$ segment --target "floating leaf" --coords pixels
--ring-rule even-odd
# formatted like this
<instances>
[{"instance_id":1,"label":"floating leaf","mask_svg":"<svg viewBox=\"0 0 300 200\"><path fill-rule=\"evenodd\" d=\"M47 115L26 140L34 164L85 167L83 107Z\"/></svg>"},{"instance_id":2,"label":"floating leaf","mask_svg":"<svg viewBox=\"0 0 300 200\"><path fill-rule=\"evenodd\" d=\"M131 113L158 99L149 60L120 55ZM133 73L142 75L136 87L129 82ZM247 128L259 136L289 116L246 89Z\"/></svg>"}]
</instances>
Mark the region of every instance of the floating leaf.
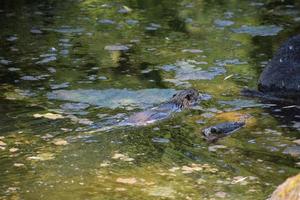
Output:
<instances>
[{"instance_id":1,"label":"floating leaf","mask_svg":"<svg viewBox=\"0 0 300 200\"><path fill-rule=\"evenodd\" d=\"M34 114L33 117L37 118L41 118L54 119L52 120L59 119L63 119L64 117L62 115L58 114L51 113L47 113L45 114Z\"/></svg>"},{"instance_id":2,"label":"floating leaf","mask_svg":"<svg viewBox=\"0 0 300 200\"><path fill-rule=\"evenodd\" d=\"M61 139L55 139L53 142L53 144L58 145L58 146L70 144L65 140Z\"/></svg>"},{"instance_id":3,"label":"floating leaf","mask_svg":"<svg viewBox=\"0 0 300 200\"><path fill-rule=\"evenodd\" d=\"M116 182L120 183L129 184L135 184L137 182L136 178L117 178Z\"/></svg>"},{"instance_id":4,"label":"floating leaf","mask_svg":"<svg viewBox=\"0 0 300 200\"><path fill-rule=\"evenodd\" d=\"M12 153L16 152L20 149L16 148L11 148L8 150Z\"/></svg>"}]
</instances>

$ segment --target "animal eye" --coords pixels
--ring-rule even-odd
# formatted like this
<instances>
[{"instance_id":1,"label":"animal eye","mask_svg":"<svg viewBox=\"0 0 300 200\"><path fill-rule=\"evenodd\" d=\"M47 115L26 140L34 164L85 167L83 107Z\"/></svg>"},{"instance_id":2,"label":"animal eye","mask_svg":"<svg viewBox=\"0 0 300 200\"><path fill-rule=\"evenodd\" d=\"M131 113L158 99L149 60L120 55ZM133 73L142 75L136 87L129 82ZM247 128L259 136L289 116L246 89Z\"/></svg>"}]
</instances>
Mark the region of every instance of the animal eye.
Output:
<instances>
[{"instance_id":1,"label":"animal eye","mask_svg":"<svg viewBox=\"0 0 300 200\"><path fill-rule=\"evenodd\" d=\"M186 99L190 101L191 99L190 95L186 95Z\"/></svg>"}]
</instances>

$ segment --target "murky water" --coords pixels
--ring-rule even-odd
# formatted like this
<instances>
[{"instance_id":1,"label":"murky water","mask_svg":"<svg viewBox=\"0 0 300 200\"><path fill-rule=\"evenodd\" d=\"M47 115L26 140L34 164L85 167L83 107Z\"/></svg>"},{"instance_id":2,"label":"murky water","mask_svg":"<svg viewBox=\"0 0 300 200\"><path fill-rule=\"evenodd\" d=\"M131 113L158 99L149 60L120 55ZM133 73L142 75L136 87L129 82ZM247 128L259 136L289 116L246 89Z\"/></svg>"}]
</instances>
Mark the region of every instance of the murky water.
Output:
<instances>
[{"instance_id":1,"label":"murky water","mask_svg":"<svg viewBox=\"0 0 300 200\"><path fill-rule=\"evenodd\" d=\"M239 91L244 87L255 87L259 75L276 49L287 37L299 33L300 4L295 1L191 1L187 0L141 1L67 0L30 1L2 0L0 4L0 89L1 93L0 132L0 199L195 199L266 199L278 184L299 171L299 147L294 141L299 138L300 122L299 110L294 107L283 107L240 96ZM193 86L209 97L196 108L176 114L171 118L145 127L129 127L108 128L132 113L156 105L169 99L176 91ZM251 116L246 126L231 136L223 139L214 144L209 144L201 137L201 130L213 124L238 119L242 114Z\"/></svg>"}]
</instances>

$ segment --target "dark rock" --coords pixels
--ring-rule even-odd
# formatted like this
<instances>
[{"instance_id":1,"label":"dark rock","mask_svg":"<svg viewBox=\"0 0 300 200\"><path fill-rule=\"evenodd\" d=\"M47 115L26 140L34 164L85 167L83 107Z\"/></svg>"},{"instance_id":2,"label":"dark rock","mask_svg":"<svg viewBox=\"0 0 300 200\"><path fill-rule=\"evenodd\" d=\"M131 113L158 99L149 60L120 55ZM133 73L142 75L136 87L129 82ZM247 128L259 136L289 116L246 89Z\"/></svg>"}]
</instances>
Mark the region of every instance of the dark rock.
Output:
<instances>
[{"instance_id":1,"label":"dark rock","mask_svg":"<svg viewBox=\"0 0 300 200\"><path fill-rule=\"evenodd\" d=\"M278 50L270 62L264 70L260 76L258 86L258 90L264 93L268 93L268 94L282 98L292 99L296 101L296 102L300 102L300 34L291 38L284 43Z\"/></svg>"}]
</instances>

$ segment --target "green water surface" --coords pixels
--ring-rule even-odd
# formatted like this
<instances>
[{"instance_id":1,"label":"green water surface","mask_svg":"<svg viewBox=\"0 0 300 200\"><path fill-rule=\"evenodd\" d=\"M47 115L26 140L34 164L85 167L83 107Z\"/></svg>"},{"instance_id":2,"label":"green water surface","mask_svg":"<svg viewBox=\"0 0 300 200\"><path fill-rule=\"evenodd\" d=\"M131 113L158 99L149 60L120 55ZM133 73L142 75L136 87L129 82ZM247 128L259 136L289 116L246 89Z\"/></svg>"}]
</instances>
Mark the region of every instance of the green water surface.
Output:
<instances>
[{"instance_id":1,"label":"green water surface","mask_svg":"<svg viewBox=\"0 0 300 200\"><path fill-rule=\"evenodd\" d=\"M298 34L300 29L300 5L298 1L262 0L252 1L222 0L131 0L119 1L97 0L1 0L0 8L0 199L28 199L32 200L83 199L99 200L132 199L140 200L161 199L266 199L278 185L288 177L299 172L299 153L295 156L286 153L289 148L300 149L293 141L299 138L300 114L292 108L279 108L256 99L241 97L240 90L245 87L255 88L259 75L280 44L290 36ZM175 114L172 118L143 127L113 127L114 124L133 113L166 101L177 91L191 87L196 88L209 98L193 109ZM231 136L210 144L203 140L200 130L214 124L237 119L241 114L250 116L249 123Z\"/></svg>"}]
</instances>

